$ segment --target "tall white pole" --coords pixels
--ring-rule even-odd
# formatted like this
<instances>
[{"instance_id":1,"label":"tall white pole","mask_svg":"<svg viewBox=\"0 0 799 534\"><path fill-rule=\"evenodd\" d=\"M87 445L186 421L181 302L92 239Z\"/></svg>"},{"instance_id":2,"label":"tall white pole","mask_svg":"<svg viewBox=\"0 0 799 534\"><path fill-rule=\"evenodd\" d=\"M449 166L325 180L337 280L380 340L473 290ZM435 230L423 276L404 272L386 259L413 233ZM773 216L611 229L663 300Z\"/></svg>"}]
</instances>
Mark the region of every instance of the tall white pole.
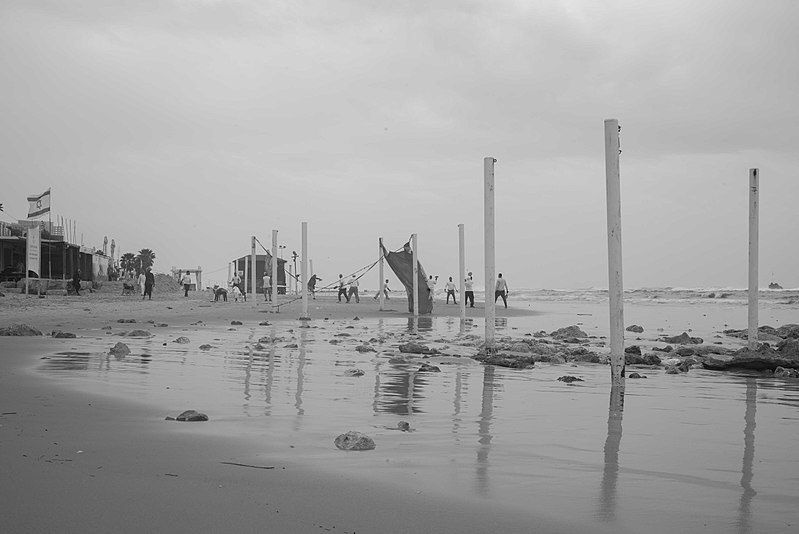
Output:
<instances>
[{"instance_id":1,"label":"tall white pole","mask_svg":"<svg viewBox=\"0 0 799 534\"><path fill-rule=\"evenodd\" d=\"M379 277L378 290L379 310L383 311L384 307L385 296L383 287L384 279L384 266L383 245L383 241L382 236L379 240Z\"/></svg>"},{"instance_id":2,"label":"tall white pole","mask_svg":"<svg viewBox=\"0 0 799 534\"><path fill-rule=\"evenodd\" d=\"M248 273L249 275L248 266L248 259L245 255L243 258L244 269L242 281L243 284L243 288L242 288L245 293L244 296L246 300L247 287L248 283Z\"/></svg>"},{"instance_id":3,"label":"tall white pole","mask_svg":"<svg viewBox=\"0 0 799 534\"><path fill-rule=\"evenodd\" d=\"M419 296L418 267L417 234L413 233L412 236L412 256L413 290L413 296L412 300L413 304L413 316L418 318L419 312Z\"/></svg>"},{"instance_id":4,"label":"tall white pole","mask_svg":"<svg viewBox=\"0 0 799 534\"><path fill-rule=\"evenodd\" d=\"M230 283L232 279L233 266L233 262L229 262L228 265L228 275L226 283L224 287L227 288Z\"/></svg>"},{"instance_id":5,"label":"tall white pole","mask_svg":"<svg viewBox=\"0 0 799 534\"><path fill-rule=\"evenodd\" d=\"M496 161L493 157L484 157L484 229L485 251L485 342L487 354L496 352L495 341L495 322L496 312L495 301L492 300L496 275L495 258L495 187L494 165Z\"/></svg>"},{"instance_id":6,"label":"tall white pole","mask_svg":"<svg viewBox=\"0 0 799 534\"><path fill-rule=\"evenodd\" d=\"M309 272L312 277L315 274L313 266L313 260L311 259L309 259L309 263L310 267Z\"/></svg>"},{"instance_id":7,"label":"tall white pole","mask_svg":"<svg viewBox=\"0 0 799 534\"><path fill-rule=\"evenodd\" d=\"M618 121L614 119L606 119L604 123L606 178L607 212L609 292L609 311L611 375L613 385L623 385L625 372L622 267L621 206L620 183L619 150L619 128Z\"/></svg>"},{"instance_id":8,"label":"tall white pole","mask_svg":"<svg viewBox=\"0 0 799 534\"><path fill-rule=\"evenodd\" d=\"M749 170L749 267L748 300L748 346L750 350L756 350L758 343L758 298L759 282L758 269L759 235L759 171L756 167Z\"/></svg>"},{"instance_id":9,"label":"tall white pole","mask_svg":"<svg viewBox=\"0 0 799 534\"><path fill-rule=\"evenodd\" d=\"M251 290L251 297L253 305L257 306L256 275L256 237L252 235L251 240L251 266L250 270Z\"/></svg>"},{"instance_id":10,"label":"tall white pole","mask_svg":"<svg viewBox=\"0 0 799 534\"><path fill-rule=\"evenodd\" d=\"M302 313L301 318L305 319L309 319L310 317L308 310L309 303L307 286L309 277L307 269L308 245L308 222L302 222L302 244L301 269Z\"/></svg>"},{"instance_id":11,"label":"tall white pole","mask_svg":"<svg viewBox=\"0 0 799 534\"><path fill-rule=\"evenodd\" d=\"M465 307L465 235L464 224L458 224L459 234L459 278L460 282L459 287L460 315L461 322L465 321L466 308Z\"/></svg>"},{"instance_id":12,"label":"tall white pole","mask_svg":"<svg viewBox=\"0 0 799 534\"><path fill-rule=\"evenodd\" d=\"M272 229L272 274L271 278L272 290L272 305L279 313L279 307L274 306L278 299L278 290L277 292L278 284L278 256L277 258L278 246L277 242L278 236L278 230Z\"/></svg>"}]
</instances>

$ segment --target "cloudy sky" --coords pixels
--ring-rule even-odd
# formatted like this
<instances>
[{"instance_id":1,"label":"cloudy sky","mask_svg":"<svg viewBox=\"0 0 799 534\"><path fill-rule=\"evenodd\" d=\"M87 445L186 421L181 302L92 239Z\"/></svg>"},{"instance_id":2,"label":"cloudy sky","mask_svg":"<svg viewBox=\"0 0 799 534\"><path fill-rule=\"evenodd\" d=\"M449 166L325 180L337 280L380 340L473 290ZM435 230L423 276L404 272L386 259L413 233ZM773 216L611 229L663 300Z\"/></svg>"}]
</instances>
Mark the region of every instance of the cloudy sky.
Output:
<instances>
[{"instance_id":1,"label":"cloudy sky","mask_svg":"<svg viewBox=\"0 0 799 534\"><path fill-rule=\"evenodd\" d=\"M225 280L228 260L248 253L251 234L269 247L273 228L288 251L301 249L301 221L309 223L309 248L316 272L327 282L374 262L381 235L389 248L398 248L416 231L421 260L427 271L445 277L458 273L458 224L465 223L467 267L483 280L483 157L496 157L496 264L514 289L608 287L603 122L611 117L620 121L624 287L747 287L748 168L760 168L760 283L799 287L799 249L796 245L799 191L799 3L794 0L679 0L395 1L5 0L0 3L1 116L0 199L9 218L27 216L26 197L52 188L53 214L74 219L86 245L100 247L105 235L125 252L153 248L158 271L202 265L207 280ZM376 270L361 285L376 287Z\"/></svg>"}]
</instances>

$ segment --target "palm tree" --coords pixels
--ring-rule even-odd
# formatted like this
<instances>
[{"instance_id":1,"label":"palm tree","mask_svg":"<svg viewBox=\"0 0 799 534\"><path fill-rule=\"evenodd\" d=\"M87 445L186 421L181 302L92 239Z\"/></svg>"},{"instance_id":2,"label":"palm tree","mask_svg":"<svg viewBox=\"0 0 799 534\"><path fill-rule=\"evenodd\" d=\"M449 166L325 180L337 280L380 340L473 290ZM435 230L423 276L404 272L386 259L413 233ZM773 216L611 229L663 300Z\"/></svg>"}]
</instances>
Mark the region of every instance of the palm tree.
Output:
<instances>
[{"instance_id":1,"label":"palm tree","mask_svg":"<svg viewBox=\"0 0 799 534\"><path fill-rule=\"evenodd\" d=\"M135 255L129 252L124 254L120 258L120 266L122 271L125 272L131 271L135 269Z\"/></svg>"},{"instance_id":2,"label":"palm tree","mask_svg":"<svg viewBox=\"0 0 799 534\"><path fill-rule=\"evenodd\" d=\"M141 271L145 270L153 265L156 255L152 250L148 249L141 249L135 259L136 267Z\"/></svg>"}]
</instances>

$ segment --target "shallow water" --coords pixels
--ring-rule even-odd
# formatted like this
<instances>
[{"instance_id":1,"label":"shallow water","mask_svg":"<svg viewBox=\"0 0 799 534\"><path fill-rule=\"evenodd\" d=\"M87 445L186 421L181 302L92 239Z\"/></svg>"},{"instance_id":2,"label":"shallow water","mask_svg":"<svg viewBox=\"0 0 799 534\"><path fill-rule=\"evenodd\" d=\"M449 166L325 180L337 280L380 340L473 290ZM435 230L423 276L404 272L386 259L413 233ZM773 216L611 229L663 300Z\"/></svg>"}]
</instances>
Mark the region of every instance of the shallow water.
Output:
<instances>
[{"instance_id":1,"label":"shallow water","mask_svg":"<svg viewBox=\"0 0 799 534\"><path fill-rule=\"evenodd\" d=\"M648 379L628 380L624 396L611 390L607 365L540 365L527 371L485 367L464 356L474 349L456 344L483 335L483 324L476 320L462 328L457 319L423 318L418 324L399 318L356 321L313 321L309 329L292 322L265 327L191 327L178 332L154 329L152 339L120 338L98 330L96 336L65 341L65 349L43 361L40 370L72 385L161 407L164 417L191 408L209 413L211 423L179 426L257 442L278 436L286 457L367 477L386 479L419 492L480 499L585 523L599 521L633 532L788 532L796 529L799 500L799 457L793 452L799 435L799 382L755 375L718 373L694 369L683 375L667 375L658 369L640 370ZM574 315L566 308L547 318L512 318L498 322L498 335L519 335L580 317L588 330L603 320L600 313ZM377 450L347 454L332 447L333 437L348 430L364 431L376 440ZM451 355L399 360L398 343L417 338ZM119 359L107 355L108 348L121 339L131 347L133 353ZM354 347L376 337L379 353L359 353ZM723 317L693 320L709 333ZM441 373L419 372L422 360L439 366ZM556 379L567 373L585 381L565 384ZM262 337L275 338L261 350L252 349ZM409 421L412 432L397 431L399 421ZM363 377L345 376L346 369L362 369ZM171 341L182 334L192 341L184 346ZM207 352L197 348L206 342L214 347ZM671 320L686 320L678 312Z\"/></svg>"}]
</instances>

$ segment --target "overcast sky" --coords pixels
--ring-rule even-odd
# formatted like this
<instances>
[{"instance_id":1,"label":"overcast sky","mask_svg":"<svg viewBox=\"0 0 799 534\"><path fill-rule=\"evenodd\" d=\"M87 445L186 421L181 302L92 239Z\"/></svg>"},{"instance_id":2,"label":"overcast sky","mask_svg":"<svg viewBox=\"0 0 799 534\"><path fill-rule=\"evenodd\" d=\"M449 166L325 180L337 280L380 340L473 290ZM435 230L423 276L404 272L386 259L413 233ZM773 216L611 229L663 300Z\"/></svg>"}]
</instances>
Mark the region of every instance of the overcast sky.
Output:
<instances>
[{"instance_id":1,"label":"overcast sky","mask_svg":"<svg viewBox=\"0 0 799 534\"><path fill-rule=\"evenodd\" d=\"M288 251L301 249L301 221L308 221L310 258L325 284L375 261L381 235L390 249L400 248L413 231L418 233L420 258L427 271L447 278L458 273L458 223L465 223L467 266L483 284L483 157L496 157L496 264L513 288L580 288L608 286L603 121L611 117L620 123L624 287L747 287L748 168L760 167L760 286L776 280L786 287L799 287L799 73L799 3L794 0L696 0L356 1L2 0L0 4L0 116L0 199L9 217L27 216L26 197L52 188L53 214L75 219L85 245L101 247L105 235L125 252L148 248L156 252L155 271L202 266L207 280L225 281L229 260L249 253L251 234L269 247L273 228ZM362 287L377 287L377 270L362 282Z\"/></svg>"}]
</instances>

